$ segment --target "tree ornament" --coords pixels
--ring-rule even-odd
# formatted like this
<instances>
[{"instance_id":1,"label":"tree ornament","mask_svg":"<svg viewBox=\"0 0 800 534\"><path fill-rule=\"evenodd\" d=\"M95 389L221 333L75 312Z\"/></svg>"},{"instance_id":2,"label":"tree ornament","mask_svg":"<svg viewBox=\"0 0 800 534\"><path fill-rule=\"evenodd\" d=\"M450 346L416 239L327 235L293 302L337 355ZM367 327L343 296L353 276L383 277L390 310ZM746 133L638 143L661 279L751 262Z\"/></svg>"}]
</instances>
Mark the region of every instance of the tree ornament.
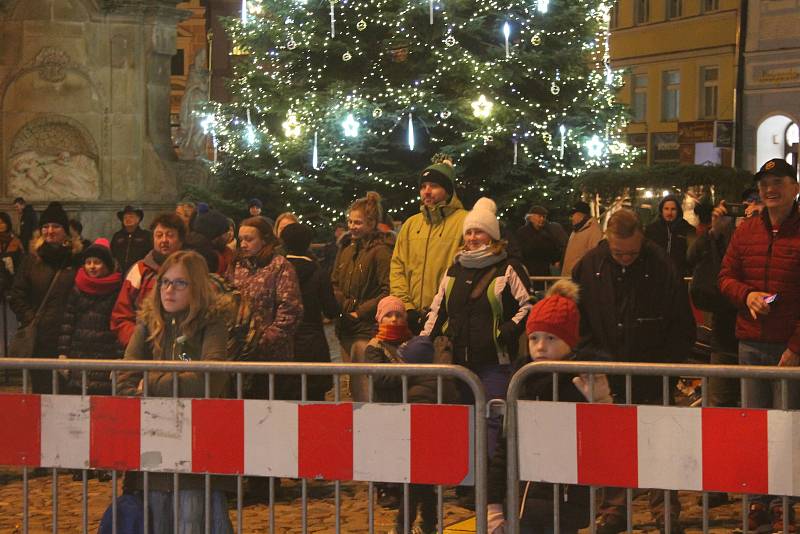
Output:
<instances>
[{"instance_id":1,"label":"tree ornament","mask_svg":"<svg viewBox=\"0 0 800 534\"><path fill-rule=\"evenodd\" d=\"M560 92L560 87L558 83L560 80L560 73L558 69L556 71L556 75L555 80L551 83L551 87L550 89L552 94L557 96Z\"/></svg>"},{"instance_id":2,"label":"tree ornament","mask_svg":"<svg viewBox=\"0 0 800 534\"><path fill-rule=\"evenodd\" d=\"M363 19L359 21L356 26L358 30L359 31L363 31L366 29L367 25L366 21L364 21Z\"/></svg>"},{"instance_id":3,"label":"tree ornament","mask_svg":"<svg viewBox=\"0 0 800 534\"><path fill-rule=\"evenodd\" d=\"M383 112L381 108L375 108L372 113L374 118L379 118L382 116Z\"/></svg>"},{"instance_id":4,"label":"tree ornament","mask_svg":"<svg viewBox=\"0 0 800 534\"><path fill-rule=\"evenodd\" d=\"M252 125L250 111L248 107L246 114L247 116L247 124L245 130L245 140L249 146L254 146L257 141L256 132L254 126Z\"/></svg>"},{"instance_id":5,"label":"tree ornament","mask_svg":"<svg viewBox=\"0 0 800 534\"><path fill-rule=\"evenodd\" d=\"M440 117L445 120L449 118L451 116L451 112L447 110L442 110L440 113Z\"/></svg>"},{"instance_id":6,"label":"tree ornament","mask_svg":"<svg viewBox=\"0 0 800 534\"><path fill-rule=\"evenodd\" d=\"M342 56L342 60L346 62L350 61L352 58L352 54L351 56L350 52L345 52Z\"/></svg>"},{"instance_id":7,"label":"tree ornament","mask_svg":"<svg viewBox=\"0 0 800 534\"><path fill-rule=\"evenodd\" d=\"M542 37L540 32L536 32L531 38L531 44L535 46L540 46L542 43Z\"/></svg>"},{"instance_id":8,"label":"tree ornament","mask_svg":"<svg viewBox=\"0 0 800 534\"><path fill-rule=\"evenodd\" d=\"M471 104L473 111L473 115L478 118L487 118L491 113L493 107L493 103L486 98L485 95L481 94L478 99L472 102Z\"/></svg>"},{"instance_id":9,"label":"tree ornament","mask_svg":"<svg viewBox=\"0 0 800 534\"><path fill-rule=\"evenodd\" d=\"M434 21L434 2L433 0L429 0L429 21L430 25L433 25Z\"/></svg>"},{"instance_id":10,"label":"tree ornament","mask_svg":"<svg viewBox=\"0 0 800 534\"><path fill-rule=\"evenodd\" d=\"M335 37L335 5L337 1L338 0L329 0L330 6L330 19L331 33L331 37Z\"/></svg>"},{"instance_id":11,"label":"tree ornament","mask_svg":"<svg viewBox=\"0 0 800 534\"><path fill-rule=\"evenodd\" d=\"M345 137L358 137L359 123L355 119L352 113L350 113L341 124L343 131Z\"/></svg>"},{"instance_id":12,"label":"tree ornament","mask_svg":"<svg viewBox=\"0 0 800 534\"><path fill-rule=\"evenodd\" d=\"M543 13L547 13L548 12L549 4L549 0L538 0L537 3L537 7L539 12Z\"/></svg>"},{"instance_id":13,"label":"tree ornament","mask_svg":"<svg viewBox=\"0 0 800 534\"><path fill-rule=\"evenodd\" d=\"M406 41L401 41L391 46L389 50L389 54L391 61L397 63L401 63L405 62L408 58L409 52L409 45Z\"/></svg>"},{"instance_id":14,"label":"tree ornament","mask_svg":"<svg viewBox=\"0 0 800 534\"><path fill-rule=\"evenodd\" d=\"M552 144L552 136L548 131L547 133L546 131L542 133L542 137L546 145L548 145L548 146Z\"/></svg>"},{"instance_id":15,"label":"tree ornament","mask_svg":"<svg viewBox=\"0 0 800 534\"><path fill-rule=\"evenodd\" d=\"M602 157L605 148L605 144L597 135L593 135L585 144L586 149L588 154L590 158L598 158Z\"/></svg>"},{"instance_id":16,"label":"tree ornament","mask_svg":"<svg viewBox=\"0 0 800 534\"><path fill-rule=\"evenodd\" d=\"M563 160L564 156L565 144L565 137L567 130L564 124L559 126L560 140L559 158Z\"/></svg>"},{"instance_id":17,"label":"tree ornament","mask_svg":"<svg viewBox=\"0 0 800 534\"><path fill-rule=\"evenodd\" d=\"M510 57L509 47L510 27L509 23L505 22L503 26L503 32L505 39L505 57L508 58Z\"/></svg>"},{"instance_id":18,"label":"tree ornament","mask_svg":"<svg viewBox=\"0 0 800 534\"><path fill-rule=\"evenodd\" d=\"M451 47L455 45L456 44L456 40L453 35L449 35L444 41L447 47Z\"/></svg>"},{"instance_id":19,"label":"tree ornament","mask_svg":"<svg viewBox=\"0 0 800 534\"><path fill-rule=\"evenodd\" d=\"M318 160L318 148L317 144L318 138L318 134L315 130L314 137L314 142L312 152L312 167L315 171L319 169Z\"/></svg>"},{"instance_id":20,"label":"tree ornament","mask_svg":"<svg viewBox=\"0 0 800 534\"><path fill-rule=\"evenodd\" d=\"M247 12L248 8L247 4L247 0L242 0L241 7L241 21L242 25L246 25L248 22L248 14Z\"/></svg>"},{"instance_id":21,"label":"tree ornament","mask_svg":"<svg viewBox=\"0 0 800 534\"><path fill-rule=\"evenodd\" d=\"M283 122L282 125L286 137L291 138L296 138L300 136L302 132L302 126L298 120L296 115L294 111L290 110L287 113L286 121Z\"/></svg>"},{"instance_id":22,"label":"tree ornament","mask_svg":"<svg viewBox=\"0 0 800 534\"><path fill-rule=\"evenodd\" d=\"M295 49L297 45L295 41L293 40L289 40L286 46L288 50L293 50Z\"/></svg>"},{"instance_id":23,"label":"tree ornament","mask_svg":"<svg viewBox=\"0 0 800 534\"><path fill-rule=\"evenodd\" d=\"M408 115L408 141L409 149L413 152L415 145L415 140L414 136L413 123L412 115L410 112Z\"/></svg>"},{"instance_id":24,"label":"tree ornament","mask_svg":"<svg viewBox=\"0 0 800 534\"><path fill-rule=\"evenodd\" d=\"M518 141L516 137L516 135L514 135L513 142L513 165L517 165L518 163Z\"/></svg>"}]
</instances>

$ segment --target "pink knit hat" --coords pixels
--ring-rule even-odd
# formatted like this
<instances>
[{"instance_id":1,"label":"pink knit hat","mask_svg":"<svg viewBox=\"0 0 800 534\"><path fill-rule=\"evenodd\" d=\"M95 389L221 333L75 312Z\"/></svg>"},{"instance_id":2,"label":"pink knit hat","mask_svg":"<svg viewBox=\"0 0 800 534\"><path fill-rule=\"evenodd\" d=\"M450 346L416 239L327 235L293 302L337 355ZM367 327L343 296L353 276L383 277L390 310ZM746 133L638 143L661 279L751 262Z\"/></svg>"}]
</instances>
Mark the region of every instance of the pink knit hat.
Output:
<instances>
[{"instance_id":1,"label":"pink knit hat","mask_svg":"<svg viewBox=\"0 0 800 534\"><path fill-rule=\"evenodd\" d=\"M382 318L388 313L392 311L399 311L405 313L405 306L402 300L395 296L389 295L380 300L377 307L376 319L379 324Z\"/></svg>"}]
</instances>

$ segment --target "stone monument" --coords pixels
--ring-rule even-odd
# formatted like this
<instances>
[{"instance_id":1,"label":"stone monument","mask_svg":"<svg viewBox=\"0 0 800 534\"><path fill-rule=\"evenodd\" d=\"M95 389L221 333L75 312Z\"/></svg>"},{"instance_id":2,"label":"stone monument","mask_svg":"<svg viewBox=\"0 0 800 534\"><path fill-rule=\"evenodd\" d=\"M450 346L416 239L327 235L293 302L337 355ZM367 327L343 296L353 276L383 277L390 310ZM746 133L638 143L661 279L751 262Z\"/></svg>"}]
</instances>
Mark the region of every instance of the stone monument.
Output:
<instances>
[{"instance_id":1,"label":"stone monument","mask_svg":"<svg viewBox=\"0 0 800 534\"><path fill-rule=\"evenodd\" d=\"M197 176L197 169L188 170L177 158L170 136L170 62L175 50L176 24L189 14L175 7L179 0L0 0L0 209L8 210L14 197L23 196L38 209L51 200L61 200L69 212L83 221L86 236L110 235L119 226L114 213L126 204L142 205L149 216L163 209L172 209L183 184L181 176Z\"/></svg>"}]
</instances>

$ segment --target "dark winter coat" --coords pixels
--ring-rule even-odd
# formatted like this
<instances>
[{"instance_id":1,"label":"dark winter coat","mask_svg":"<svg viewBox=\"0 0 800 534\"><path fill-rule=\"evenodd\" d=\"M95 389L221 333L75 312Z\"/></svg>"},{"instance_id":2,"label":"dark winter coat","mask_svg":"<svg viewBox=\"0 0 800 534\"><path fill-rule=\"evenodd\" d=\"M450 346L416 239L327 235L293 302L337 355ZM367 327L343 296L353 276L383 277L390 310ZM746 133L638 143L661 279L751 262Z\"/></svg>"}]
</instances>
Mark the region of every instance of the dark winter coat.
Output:
<instances>
[{"instance_id":1,"label":"dark winter coat","mask_svg":"<svg viewBox=\"0 0 800 534\"><path fill-rule=\"evenodd\" d=\"M612 259L608 243L606 239L585 255L573 270L573 278L580 288L581 340L577 352L582 355L590 354L600 359L623 362L665 363L686 361L696 337L696 326L690 306L686 287L678 277L672 263L660 247L645 238L639 257L629 267L622 267ZM634 399L653 400L653 395L660 395L660 379L650 380L643 378L634 382ZM614 383L615 377L611 377L613 389L619 390L619 384Z\"/></svg>"},{"instance_id":2,"label":"dark winter coat","mask_svg":"<svg viewBox=\"0 0 800 534\"><path fill-rule=\"evenodd\" d=\"M766 209L762 211L761 216L748 218L741 223L734 233L722 263L719 279L721 292L738 308L736 335L739 340L773 343L788 343L788 349L800 354L800 216L796 204L790 214L774 232ZM746 305L747 295L754 290L778 295L777 300L770 305L770 314L753 319Z\"/></svg>"},{"instance_id":3,"label":"dark winter coat","mask_svg":"<svg viewBox=\"0 0 800 534\"><path fill-rule=\"evenodd\" d=\"M437 384L437 376L407 376L407 402L414 403L436 404L438 399ZM373 402L384 402L399 403L403 401L401 376L377 375L373 378L374 392ZM373 338L365 348L365 362L370 363L386 364L391 363L401 365L406 364L398 354L399 347ZM459 403L460 397L457 388L452 378L444 377L442 381L442 403ZM451 364L451 361L441 361L439 357L435 357L433 363L440 364Z\"/></svg>"},{"instance_id":4,"label":"dark winter coat","mask_svg":"<svg viewBox=\"0 0 800 534\"><path fill-rule=\"evenodd\" d=\"M455 363L473 368L482 365L510 364L517 356L520 336L524 330L526 317L531 306L529 299L529 280L522 265L517 260L498 257L498 262L483 268L467 268L460 264L458 255L456 261L443 278L421 335L435 336L447 335L453 342Z\"/></svg>"},{"instance_id":5,"label":"dark winter coat","mask_svg":"<svg viewBox=\"0 0 800 534\"><path fill-rule=\"evenodd\" d=\"M323 315L332 319L339 316L339 306L334 296L328 273L314 260L306 256L287 255L286 259L293 265L298 277L303 305L303 321L298 325L294 338L294 352L296 361L307 362L330 362L330 351L323 325ZM312 400L324 400L324 394L332 385L332 376L307 376L307 399ZM296 398L300 398L299 393Z\"/></svg>"},{"instance_id":6,"label":"dark winter coat","mask_svg":"<svg viewBox=\"0 0 800 534\"><path fill-rule=\"evenodd\" d=\"M26 255L16 276L9 297L9 305L16 315L21 327L29 324L33 319L56 273L60 271L47 301L43 306L38 325L34 353L38 357L54 357L58 355L58 339L67 301L72 290L80 256L80 246L67 242L66 246L53 247L43 244L35 248L35 253Z\"/></svg>"},{"instance_id":7,"label":"dark winter coat","mask_svg":"<svg viewBox=\"0 0 800 534\"><path fill-rule=\"evenodd\" d=\"M38 227L38 217L32 205L26 205L23 209L20 218L19 237L22 243L24 250L28 251L30 241L33 237L34 233Z\"/></svg>"},{"instance_id":8,"label":"dark winter coat","mask_svg":"<svg viewBox=\"0 0 800 534\"><path fill-rule=\"evenodd\" d=\"M645 236L665 250L674 263L678 276L682 278L689 275L687 260L687 251L690 243L696 235L696 229L684 219L680 201L675 195L667 195L659 204L658 211L659 215L657 220L647 226ZM667 201L676 202L678 216L675 221L668 222L663 219L662 208Z\"/></svg>"},{"instance_id":9,"label":"dark winter coat","mask_svg":"<svg viewBox=\"0 0 800 534\"><path fill-rule=\"evenodd\" d=\"M560 488L561 528L572 530L584 528L589 524L589 488L585 486L561 484ZM544 528L553 526L553 485L548 483L537 483L531 482L528 490L524 518ZM500 439L490 462L488 474L488 504L500 504L506 501L506 492L507 444L505 439ZM523 392L519 397L524 400L552 401L553 380L551 374L543 375L539 374L530 377L524 386ZM587 402L572 382L573 375L559 374L558 379L559 402ZM518 505L506 507L510 510L520 510ZM531 361L526 358L524 363Z\"/></svg>"},{"instance_id":10,"label":"dark winter coat","mask_svg":"<svg viewBox=\"0 0 800 534\"><path fill-rule=\"evenodd\" d=\"M152 233L137 226L133 233L129 233L123 228L115 233L111 240L111 247L112 255L117 262L119 270L124 274L127 273L131 266L140 260L144 258L153 247L153 242Z\"/></svg>"},{"instance_id":11,"label":"dark winter coat","mask_svg":"<svg viewBox=\"0 0 800 534\"><path fill-rule=\"evenodd\" d=\"M516 235L517 243L521 251L523 262L530 276L551 276L550 266L561 260L563 251L558 238L553 232L552 228L547 224L540 230L535 229L532 224L528 222L517 230Z\"/></svg>"},{"instance_id":12,"label":"dark winter coat","mask_svg":"<svg viewBox=\"0 0 800 534\"><path fill-rule=\"evenodd\" d=\"M76 284L69 296L61 324L58 345L58 353L76 359L115 359L122 358L123 350L119 344L115 333L110 330L110 316L122 283L121 278L115 288L104 294L93 294L81 291ZM92 371L87 374L87 386L89 394L107 394L111 392L111 379L108 371ZM81 372L71 373L67 385L72 391L81 390Z\"/></svg>"},{"instance_id":13,"label":"dark winter coat","mask_svg":"<svg viewBox=\"0 0 800 534\"><path fill-rule=\"evenodd\" d=\"M0 293L4 293L11 289L13 283L14 275L19 269L21 260L23 255L23 246L20 240L10 232L0 234ZM11 270L7 267L5 258L11 259ZM6 224L10 229L10 221Z\"/></svg>"},{"instance_id":14,"label":"dark winter coat","mask_svg":"<svg viewBox=\"0 0 800 534\"><path fill-rule=\"evenodd\" d=\"M343 237L331 277L334 294L341 308L342 316L337 323L337 334L341 337L372 338L376 329L375 318L378 302L390 293L389 275L392 250L386 240L386 235L380 232L375 232L358 240L352 240L348 234ZM353 312L358 315L355 319L349 315Z\"/></svg>"}]
</instances>

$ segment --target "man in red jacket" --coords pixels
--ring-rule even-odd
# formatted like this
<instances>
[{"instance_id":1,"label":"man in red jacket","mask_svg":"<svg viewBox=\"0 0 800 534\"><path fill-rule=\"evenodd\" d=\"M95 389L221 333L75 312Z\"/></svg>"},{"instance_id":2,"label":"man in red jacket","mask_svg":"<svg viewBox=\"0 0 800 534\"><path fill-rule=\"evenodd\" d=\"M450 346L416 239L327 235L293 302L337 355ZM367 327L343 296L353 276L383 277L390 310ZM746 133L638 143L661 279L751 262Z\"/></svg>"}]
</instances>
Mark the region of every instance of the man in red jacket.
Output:
<instances>
[{"instance_id":1,"label":"man in red jacket","mask_svg":"<svg viewBox=\"0 0 800 534\"><path fill-rule=\"evenodd\" d=\"M744 365L791 366L800 365L800 215L796 199L800 190L795 169L784 160L776 158L766 162L755 176L764 208L760 215L745 219L734 233L722 263L719 277L720 291L739 309L736 324L736 336L739 341L739 362ZM789 405L784 407L781 402L781 382L747 379L742 381L742 399L744 407L796 409L800 405L797 386L792 384L789 389ZM760 497L752 502L749 514L750 529L759 533L772 527L772 532L783 531L783 512L780 499ZM788 521L790 525L789 532L795 532L794 519L790 508Z\"/></svg>"},{"instance_id":2,"label":"man in red jacket","mask_svg":"<svg viewBox=\"0 0 800 534\"><path fill-rule=\"evenodd\" d=\"M151 224L154 248L145 257L134 264L129 270L111 314L110 327L115 332L121 345L126 348L135 329L137 312L141 307L144 300L152 291L156 283L156 275L161 265L169 255L182 249L186 237L187 229L182 219L176 213L162 213Z\"/></svg>"}]
</instances>

